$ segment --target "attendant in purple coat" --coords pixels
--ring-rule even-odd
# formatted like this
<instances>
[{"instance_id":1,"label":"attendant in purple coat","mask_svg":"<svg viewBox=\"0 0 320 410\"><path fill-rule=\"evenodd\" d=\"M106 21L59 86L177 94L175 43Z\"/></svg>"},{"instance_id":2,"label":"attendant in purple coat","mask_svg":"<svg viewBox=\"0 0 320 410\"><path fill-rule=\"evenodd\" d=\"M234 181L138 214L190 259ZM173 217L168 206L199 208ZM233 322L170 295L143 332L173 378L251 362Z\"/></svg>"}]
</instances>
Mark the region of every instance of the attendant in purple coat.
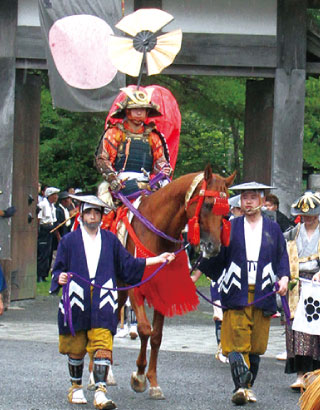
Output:
<instances>
[{"instance_id":1,"label":"attendant in purple coat","mask_svg":"<svg viewBox=\"0 0 320 410\"><path fill-rule=\"evenodd\" d=\"M202 263L198 268L204 273L215 281L222 275L220 288L221 304L224 311L221 332L222 353L228 357L235 388L231 400L239 406L257 400L252 388L259 369L260 355L264 354L268 343L270 320L271 315L277 311L276 298L274 294L270 296L263 298L274 290L274 284L278 280L279 288L278 293L282 296L286 294L290 272L285 240L278 224L261 215L261 208L264 202L264 190L272 188L253 181L229 188L241 192L241 208L245 215L231 220L231 228L230 245L222 248L218 256Z\"/></svg>"},{"instance_id":2,"label":"attendant in purple coat","mask_svg":"<svg viewBox=\"0 0 320 410\"><path fill-rule=\"evenodd\" d=\"M167 253L151 258L134 258L122 245L115 235L99 228L106 204L94 196L77 196L77 200L81 202L80 211L81 219L80 228L64 236L60 241L52 276L51 292L57 292L61 286L67 285L68 273L76 273L71 278L69 286L69 293L73 328L75 335L71 335L71 330L66 320L63 305L60 301L58 316L59 334L59 352L68 355L68 362L72 385L69 391L68 399L71 403L82 404L87 402L81 386L84 358L87 352L93 360L93 372L96 388L94 398L94 406L99 409L111 409L116 408L115 403L106 396L106 380L109 367L112 362L113 336L116 332L118 317L118 311L117 291L98 288L90 284L95 284L107 288L115 288L117 279L129 285L141 282L145 266L174 260L174 254Z\"/></svg>"}]
</instances>

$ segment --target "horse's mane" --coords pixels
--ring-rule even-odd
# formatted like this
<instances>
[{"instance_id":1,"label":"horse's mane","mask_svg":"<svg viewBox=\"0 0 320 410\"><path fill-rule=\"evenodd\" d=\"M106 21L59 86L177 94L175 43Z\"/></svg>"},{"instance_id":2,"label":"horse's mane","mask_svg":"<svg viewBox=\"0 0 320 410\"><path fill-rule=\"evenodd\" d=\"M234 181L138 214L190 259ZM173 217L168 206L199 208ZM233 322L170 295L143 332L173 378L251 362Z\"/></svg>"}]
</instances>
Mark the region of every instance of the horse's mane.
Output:
<instances>
[{"instance_id":1,"label":"horse's mane","mask_svg":"<svg viewBox=\"0 0 320 410\"><path fill-rule=\"evenodd\" d=\"M159 205L167 200L167 198L177 197L181 197L181 200L184 202L185 195L195 177L203 171L191 173L181 176L152 194L151 196L143 198L143 203L148 198L152 198L152 202L154 201L159 204ZM217 174L212 174L212 180L214 183L214 189L218 191L228 193L228 189L225 182L225 178Z\"/></svg>"}]
</instances>

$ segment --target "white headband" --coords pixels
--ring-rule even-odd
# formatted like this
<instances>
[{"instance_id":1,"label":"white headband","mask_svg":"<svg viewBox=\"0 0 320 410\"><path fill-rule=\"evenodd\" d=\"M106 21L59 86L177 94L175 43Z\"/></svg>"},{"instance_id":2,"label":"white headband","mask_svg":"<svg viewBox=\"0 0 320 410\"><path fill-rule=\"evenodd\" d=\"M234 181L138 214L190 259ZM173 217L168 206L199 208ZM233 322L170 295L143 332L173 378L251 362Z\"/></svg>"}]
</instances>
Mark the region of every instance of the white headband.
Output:
<instances>
[{"instance_id":1,"label":"white headband","mask_svg":"<svg viewBox=\"0 0 320 410\"><path fill-rule=\"evenodd\" d=\"M102 207L97 205L91 204L86 202L82 204L81 205L81 212L83 212L88 209L98 209L101 213L102 211Z\"/></svg>"}]
</instances>

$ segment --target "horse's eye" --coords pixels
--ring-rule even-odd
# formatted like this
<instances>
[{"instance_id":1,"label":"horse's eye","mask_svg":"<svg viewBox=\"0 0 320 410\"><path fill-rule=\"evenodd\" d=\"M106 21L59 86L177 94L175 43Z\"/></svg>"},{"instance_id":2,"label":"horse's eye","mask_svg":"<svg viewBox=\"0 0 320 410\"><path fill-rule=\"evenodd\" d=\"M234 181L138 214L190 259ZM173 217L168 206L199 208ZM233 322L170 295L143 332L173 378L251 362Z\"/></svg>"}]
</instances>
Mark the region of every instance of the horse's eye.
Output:
<instances>
[{"instance_id":1,"label":"horse's eye","mask_svg":"<svg viewBox=\"0 0 320 410\"><path fill-rule=\"evenodd\" d=\"M204 203L203 206L204 209L208 211L210 211L212 208L213 204L209 203Z\"/></svg>"}]
</instances>

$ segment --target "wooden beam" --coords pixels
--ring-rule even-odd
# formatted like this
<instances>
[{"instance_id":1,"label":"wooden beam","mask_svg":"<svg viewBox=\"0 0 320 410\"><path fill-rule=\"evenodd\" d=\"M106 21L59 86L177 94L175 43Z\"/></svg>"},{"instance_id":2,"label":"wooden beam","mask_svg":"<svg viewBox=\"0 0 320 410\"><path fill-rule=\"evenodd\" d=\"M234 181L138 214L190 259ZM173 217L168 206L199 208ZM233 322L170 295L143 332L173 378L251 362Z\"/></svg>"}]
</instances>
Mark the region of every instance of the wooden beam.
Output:
<instances>
[{"instance_id":1,"label":"wooden beam","mask_svg":"<svg viewBox=\"0 0 320 410\"><path fill-rule=\"evenodd\" d=\"M308 62L307 65L307 73L308 75L312 75L319 76L320 74L320 62Z\"/></svg>"},{"instance_id":2,"label":"wooden beam","mask_svg":"<svg viewBox=\"0 0 320 410\"><path fill-rule=\"evenodd\" d=\"M3 193L0 198L0 209L5 209L12 204L12 172L13 150L14 116L15 94L15 37L17 21L18 0L2 0L0 3L0 165L0 186ZM3 218L0 222L0 241L2 249L1 258L8 259L11 257L11 223ZM10 278L6 277L9 282L8 288L10 285Z\"/></svg>"},{"instance_id":3,"label":"wooden beam","mask_svg":"<svg viewBox=\"0 0 320 410\"><path fill-rule=\"evenodd\" d=\"M307 6L307 0L278 0L277 33L277 67L285 69L288 72L293 69L304 69L306 66L306 51L307 47L306 42L307 20L306 16Z\"/></svg>"},{"instance_id":4,"label":"wooden beam","mask_svg":"<svg viewBox=\"0 0 320 410\"><path fill-rule=\"evenodd\" d=\"M40 27L24 26L18 26L16 36L16 54L17 58L22 59L39 59L41 60L46 59L45 45L44 41Z\"/></svg>"},{"instance_id":5,"label":"wooden beam","mask_svg":"<svg viewBox=\"0 0 320 410\"><path fill-rule=\"evenodd\" d=\"M267 68L276 68L276 38L273 36L262 36L215 34L184 33L181 50L174 62L174 66L213 66ZM46 58L43 39L40 27L33 27L19 26L17 32L17 44L16 48L17 58L19 62L19 68L23 68L23 65L28 66L27 60L31 60L31 65L36 66L35 60L45 60ZM44 65L42 61L39 68Z\"/></svg>"},{"instance_id":6,"label":"wooden beam","mask_svg":"<svg viewBox=\"0 0 320 410\"><path fill-rule=\"evenodd\" d=\"M41 70L48 70L47 60L45 59L21 59L17 58L16 61L16 69L21 69L26 70L30 69Z\"/></svg>"},{"instance_id":7,"label":"wooden beam","mask_svg":"<svg viewBox=\"0 0 320 410\"><path fill-rule=\"evenodd\" d=\"M271 181L271 163L272 141L273 115L274 79L265 79L261 81L251 80L246 81L246 100L245 119L244 123L245 133L243 155L243 177L244 181L250 181L255 180L269 185Z\"/></svg>"},{"instance_id":8,"label":"wooden beam","mask_svg":"<svg viewBox=\"0 0 320 410\"><path fill-rule=\"evenodd\" d=\"M308 18L307 21L307 52L315 57L320 58L320 30L318 24L312 18Z\"/></svg>"},{"instance_id":9,"label":"wooden beam","mask_svg":"<svg viewBox=\"0 0 320 410\"><path fill-rule=\"evenodd\" d=\"M193 65L172 64L167 68L163 70L162 74L175 75L197 75L220 76L238 77L253 78L274 78L275 74L275 68L266 68L244 67L211 66Z\"/></svg>"},{"instance_id":10,"label":"wooden beam","mask_svg":"<svg viewBox=\"0 0 320 410\"><path fill-rule=\"evenodd\" d=\"M307 35L307 0L278 0L277 31L277 66L275 78L274 99L273 132L272 137L272 159L271 166L272 184L279 189L276 193L279 197L282 209L287 215L293 201L299 196L302 182L303 136L306 67Z\"/></svg>"},{"instance_id":11,"label":"wooden beam","mask_svg":"<svg viewBox=\"0 0 320 410\"><path fill-rule=\"evenodd\" d=\"M162 9L162 0L134 0L134 10L137 10L141 8L153 8Z\"/></svg>"},{"instance_id":12,"label":"wooden beam","mask_svg":"<svg viewBox=\"0 0 320 410\"><path fill-rule=\"evenodd\" d=\"M311 9L313 8L314 9L319 9L320 7L320 0L308 0L307 7Z\"/></svg>"},{"instance_id":13,"label":"wooden beam","mask_svg":"<svg viewBox=\"0 0 320 410\"><path fill-rule=\"evenodd\" d=\"M174 63L176 65L184 64L185 65L221 66L238 67L268 67L266 68L276 67L276 39L274 36L242 35L214 34L190 33L184 33L182 43L181 51L177 56Z\"/></svg>"}]
</instances>

